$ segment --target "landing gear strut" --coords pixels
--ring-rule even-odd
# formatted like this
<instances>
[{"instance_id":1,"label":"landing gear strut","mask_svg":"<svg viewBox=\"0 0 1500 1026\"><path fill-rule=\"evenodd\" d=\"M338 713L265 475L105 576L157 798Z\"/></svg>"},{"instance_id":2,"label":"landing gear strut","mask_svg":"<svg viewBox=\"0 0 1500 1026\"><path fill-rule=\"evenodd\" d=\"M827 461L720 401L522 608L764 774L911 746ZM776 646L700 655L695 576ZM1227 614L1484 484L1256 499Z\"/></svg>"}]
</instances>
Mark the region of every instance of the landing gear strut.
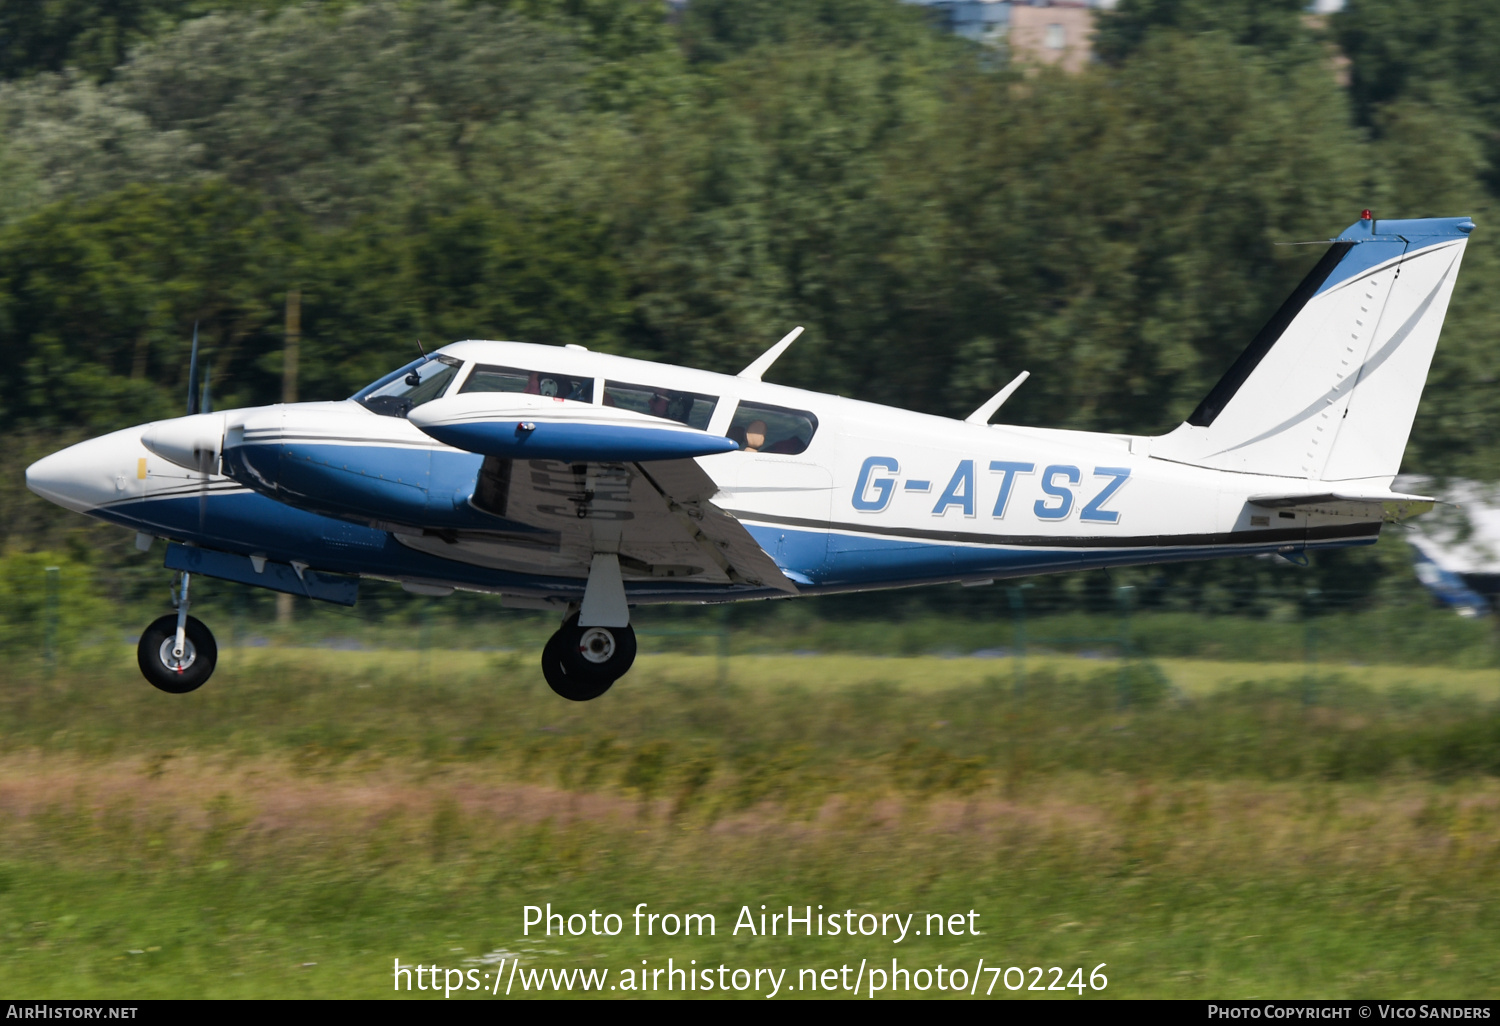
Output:
<instances>
[{"instance_id":1,"label":"landing gear strut","mask_svg":"<svg viewBox=\"0 0 1500 1026\"><path fill-rule=\"evenodd\" d=\"M568 618L547 642L542 655L543 672L548 684L558 695L573 701L588 701L605 693L632 665L638 647L632 627L578 626L578 613Z\"/></svg>"},{"instance_id":2,"label":"landing gear strut","mask_svg":"<svg viewBox=\"0 0 1500 1026\"><path fill-rule=\"evenodd\" d=\"M206 682L216 666L217 648L213 635L201 621L188 615L190 574L183 572L179 589L174 589L174 603L177 607L177 613L164 615L150 624L143 633L138 644L138 664L143 674L152 685L165 692L176 694L192 692Z\"/></svg>"}]
</instances>

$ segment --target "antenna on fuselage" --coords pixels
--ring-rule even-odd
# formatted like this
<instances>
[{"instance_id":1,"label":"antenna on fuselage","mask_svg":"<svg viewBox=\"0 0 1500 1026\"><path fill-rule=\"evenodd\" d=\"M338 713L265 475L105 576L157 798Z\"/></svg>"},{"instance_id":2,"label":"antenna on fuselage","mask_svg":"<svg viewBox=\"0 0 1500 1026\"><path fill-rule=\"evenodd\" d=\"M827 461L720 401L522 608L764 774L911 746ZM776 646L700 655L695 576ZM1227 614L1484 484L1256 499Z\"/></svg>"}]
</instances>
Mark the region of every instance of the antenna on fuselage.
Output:
<instances>
[{"instance_id":1,"label":"antenna on fuselage","mask_svg":"<svg viewBox=\"0 0 1500 1026\"><path fill-rule=\"evenodd\" d=\"M743 370L739 373L738 377L750 380L760 381L763 375L771 366L800 335L805 329L801 326L797 326L777 343L769 349Z\"/></svg>"},{"instance_id":2,"label":"antenna on fuselage","mask_svg":"<svg viewBox=\"0 0 1500 1026\"><path fill-rule=\"evenodd\" d=\"M1029 376L1029 371L1022 371L1019 375L965 419L967 423L987 425L990 419L1011 396Z\"/></svg>"}]
</instances>

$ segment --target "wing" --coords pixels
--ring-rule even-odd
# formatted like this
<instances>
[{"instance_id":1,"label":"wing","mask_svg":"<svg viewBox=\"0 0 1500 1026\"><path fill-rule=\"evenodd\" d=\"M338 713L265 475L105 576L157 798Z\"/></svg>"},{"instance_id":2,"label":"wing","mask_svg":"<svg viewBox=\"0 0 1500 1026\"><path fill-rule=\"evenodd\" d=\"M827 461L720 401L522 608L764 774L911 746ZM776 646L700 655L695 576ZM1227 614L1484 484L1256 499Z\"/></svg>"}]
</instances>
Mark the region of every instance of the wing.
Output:
<instances>
[{"instance_id":1,"label":"wing","mask_svg":"<svg viewBox=\"0 0 1500 1026\"><path fill-rule=\"evenodd\" d=\"M767 588L795 595L797 588L737 520L711 502L717 485L692 459L623 463L516 460L487 455L472 502L479 509L535 530L527 535L514 532L459 532L437 537L399 536L404 544L445 558L519 572L583 578L595 552L617 552L623 577L628 581L677 579L690 582Z\"/></svg>"},{"instance_id":2,"label":"wing","mask_svg":"<svg viewBox=\"0 0 1500 1026\"><path fill-rule=\"evenodd\" d=\"M578 578L587 577L594 553L617 553L625 580L669 579L773 589L794 594L798 590L737 520L711 502L718 488L692 457L736 450L737 443L676 422L623 409L524 394L475 392L435 400L411 411L410 422L441 442L486 456L471 502L478 509L532 529L532 533L451 532L438 538L403 536L402 542L440 556L508 570Z\"/></svg>"}]
</instances>

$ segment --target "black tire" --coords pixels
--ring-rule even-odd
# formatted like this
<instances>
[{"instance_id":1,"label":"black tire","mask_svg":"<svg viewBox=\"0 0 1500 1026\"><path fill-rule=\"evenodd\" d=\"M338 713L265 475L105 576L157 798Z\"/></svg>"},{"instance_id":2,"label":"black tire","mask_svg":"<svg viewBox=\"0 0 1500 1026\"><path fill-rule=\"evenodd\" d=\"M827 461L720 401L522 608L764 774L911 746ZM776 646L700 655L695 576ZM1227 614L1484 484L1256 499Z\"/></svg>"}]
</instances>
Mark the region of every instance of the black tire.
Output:
<instances>
[{"instance_id":1,"label":"black tire","mask_svg":"<svg viewBox=\"0 0 1500 1026\"><path fill-rule=\"evenodd\" d=\"M217 656L216 642L211 632L202 622L191 616L186 618L184 664L180 669L171 665L170 658L176 635L177 615L173 613L162 616L150 624L143 633L138 644L138 664L145 678L159 690L174 694L184 694L194 691L209 679L215 668Z\"/></svg>"},{"instance_id":2,"label":"black tire","mask_svg":"<svg viewBox=\"0 0 1500 1026\"><path fill-rule=\"evenodd\" d=\"M560 654L564 667L570 677L598 680L607 678L612 683L629 671L638 652L634 630L630 627L597 627L583 628L578 625L578 616L575 614L567 619L554 637L559 638Z\"/></svg>"},{"instance_id":3,"label":"black tire","mask_svg":"<svg viewBox=\"0 0 1500 1026\"><path fill-rule=\"evenodd\" d=\"M563 658L563 631L553 634L544 647L542 655L542 667L545 679L553 691L560 696L571 701L579 702L592 700L607 692L617 678L602 679L596 676L582 676L569 674Z\"/></svg>"}]
</instances>

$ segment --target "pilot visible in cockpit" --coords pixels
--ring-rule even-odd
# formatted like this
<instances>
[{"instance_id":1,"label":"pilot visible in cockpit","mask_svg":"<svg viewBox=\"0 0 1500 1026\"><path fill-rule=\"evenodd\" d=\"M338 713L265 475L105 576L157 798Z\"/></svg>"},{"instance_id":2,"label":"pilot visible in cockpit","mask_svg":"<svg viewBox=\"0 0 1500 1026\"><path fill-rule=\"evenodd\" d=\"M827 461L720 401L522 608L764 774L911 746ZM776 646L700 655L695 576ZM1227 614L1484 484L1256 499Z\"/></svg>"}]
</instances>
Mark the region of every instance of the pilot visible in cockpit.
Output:
<instances>
[{"instance_id":1,"label":"pilot visible in cockpit","mask_svg":"<svg viewBox=\"0 0 1500 1026\"><path fill-rule=\"evenodd\" d=\"M766 438L767 426L765 421L756 419L744 427L745 439L743 446L743 450L753 452L760 451L766 445Z\"/></svg>"}]
</instances>

